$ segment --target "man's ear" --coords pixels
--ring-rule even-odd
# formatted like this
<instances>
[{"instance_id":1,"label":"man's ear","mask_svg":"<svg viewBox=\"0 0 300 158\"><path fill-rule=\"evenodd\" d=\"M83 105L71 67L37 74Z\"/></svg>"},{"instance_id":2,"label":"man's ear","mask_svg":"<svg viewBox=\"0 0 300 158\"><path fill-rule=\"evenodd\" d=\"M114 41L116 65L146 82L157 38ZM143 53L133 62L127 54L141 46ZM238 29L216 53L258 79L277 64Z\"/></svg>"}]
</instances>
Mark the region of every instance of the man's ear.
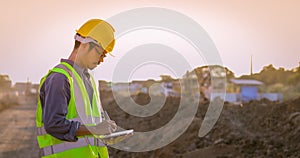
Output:
<instances>
[{"instance_id":1,"label":"man's ear","mask_svg":"<svg viewBox=\"0 0 300 158\"><path fill-rule=\"evenodd\" d=\"M87 43L85 44L81 43L78 48L79 51L80 49L80 52L88 52L89 46L89 44Z\"/></svg>"},{"instance_id":2,"label":"man's ear","mask_svg":"<svg viewBox=\"0 0 300 158\"><path fill-rule=\"evenodd\" d=\"M84 49L88 49L89 45L88 43L81 43L82 48Z\"/></svg>"}]
</instances>

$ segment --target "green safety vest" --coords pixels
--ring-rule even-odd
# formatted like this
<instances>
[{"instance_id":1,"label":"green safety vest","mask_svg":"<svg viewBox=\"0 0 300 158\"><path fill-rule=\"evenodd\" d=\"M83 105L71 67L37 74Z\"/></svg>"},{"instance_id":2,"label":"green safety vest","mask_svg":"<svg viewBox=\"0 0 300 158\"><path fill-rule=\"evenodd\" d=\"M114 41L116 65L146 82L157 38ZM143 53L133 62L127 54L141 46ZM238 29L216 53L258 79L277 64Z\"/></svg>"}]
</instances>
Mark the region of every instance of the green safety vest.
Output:
<instances>
[{"instance_id":1,"label":"green safety vest","mask_svg":"<svg viewBox=\"0 0 300 158\"><path fill-rule=\"evenodd\" d=\"M109 157L107 149L105 145L98 139L92 136L82 136L78 137L78 141L74 142L69 142L60 140L52 136L45 131L44 125L42 119L42 107L40 97L38 97L38 104L36 114L37 140L40 148L43 150L44 154L43 158L95 158L100 156L102 158L107 158ZM77 112L76 107L78 96L74 92L74 85L78 87L80 90L82 98L82 104L84 104L85 115L91 120L87 125L86 121L84 125L91 126L97 125L94 120L101 120L101 111L100 113L97 105L100 105L99 95L92 76L91 77L91 81L94 92L93 94L92 107L87 91L81 78L71 65L65 62L61 62L61 64L49 71L41 80L39 89L41 88L44 82L49 75L54 72L63 74L67 77L70 85L70 100L68 106L68 112L65 119L79 121L83 124L82 120ZM75 78L76 82L72 83Z\"/></svg>"}]
</instances>

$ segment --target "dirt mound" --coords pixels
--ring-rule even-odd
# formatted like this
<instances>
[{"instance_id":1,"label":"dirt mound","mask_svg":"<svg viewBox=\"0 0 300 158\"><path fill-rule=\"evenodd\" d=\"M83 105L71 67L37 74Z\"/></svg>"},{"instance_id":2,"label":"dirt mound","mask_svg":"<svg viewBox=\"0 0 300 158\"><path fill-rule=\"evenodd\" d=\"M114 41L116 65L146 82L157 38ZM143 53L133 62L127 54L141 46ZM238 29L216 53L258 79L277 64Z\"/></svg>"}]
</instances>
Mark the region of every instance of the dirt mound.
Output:
<instances>
[{"instance_id":1,"label":"dirt mound","mask_svg":"<svg viewBox=\"0 0 300 158\"><path fill-rule=\"evenodd\" d=\"M207 110L209 103L205 103L199 104L197 112L193 121L187 130L178 138L173 142L162 148L153 151L145 152L129 152L118 150L113 148L109 148L112 157L165 157L256 157L300 157L300 143L300 98L282 103L267 101L269 100L254 101L244 104L237 105L225 103L222 113L218 121L214 127L205 137L199 138L198 133L203 119ZM148 117L136 117L128 114L121 109L115 101L110 93L107 92L101 96L103 107L120 126L127 129L132 128L140 132L153 130L161 127L168 123L176 114L180 102L180 98L172 97L167 98L164 105L160 111L152 116ZM122 104L128 104L131 98L138 104L143 106L151 101L148 95L140 94L122 99ZM146 143L142 141L140 143Z\"/></svg>"}]
</instances>

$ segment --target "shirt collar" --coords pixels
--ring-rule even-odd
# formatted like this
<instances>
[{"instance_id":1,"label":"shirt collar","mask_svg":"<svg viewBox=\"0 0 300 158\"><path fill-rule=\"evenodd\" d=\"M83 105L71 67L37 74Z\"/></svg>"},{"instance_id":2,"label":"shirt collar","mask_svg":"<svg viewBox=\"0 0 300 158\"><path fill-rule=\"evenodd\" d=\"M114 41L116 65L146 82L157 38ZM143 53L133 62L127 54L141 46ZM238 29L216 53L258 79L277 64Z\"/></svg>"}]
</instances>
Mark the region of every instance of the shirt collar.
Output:
<instances>
[{"instance_id":1,"label":"shirt collar","mask_svg":"<svg viewBox=\"0 0 300 158\"><path fill-rule=\"evenodd\" d=\"M75 70L81 77L84 75L84 72L88 72L87 69L85 69L81 67L71 60L67 59L61 59L61 62L65 62L71 65Z\"/></svg>"}]
</instances>

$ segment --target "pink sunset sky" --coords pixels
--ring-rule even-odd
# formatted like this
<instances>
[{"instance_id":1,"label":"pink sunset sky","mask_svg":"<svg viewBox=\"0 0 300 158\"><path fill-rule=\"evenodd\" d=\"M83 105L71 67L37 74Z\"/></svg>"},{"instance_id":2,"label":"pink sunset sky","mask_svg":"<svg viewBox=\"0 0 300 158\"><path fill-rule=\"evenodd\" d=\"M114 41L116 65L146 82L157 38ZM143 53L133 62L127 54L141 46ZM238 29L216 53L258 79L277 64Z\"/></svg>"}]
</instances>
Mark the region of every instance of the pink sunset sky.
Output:
<instances>
[{"instance_id":1,"label":"pink sunset sky","mask_svg":"<svg viewBox=\"0 0 300 158\"><path fill-rule=\"evenodd\" d=\"M223 65L227 67L231 70L238 76L250 73L250 56L253 55L253 71L258 72L266 65L273 64L276 68L281 67L288 69L298 66L300 61L300 1L296 0L230 0L218 1L186 0L182 1L170 0L152 0L118 1L88 0L84 1L74 0L28 0L24 1L10 0L8 1L1 1L0 9L1 35L0 41L1 45L0 74L8 74L13 82L19 82L26 81L28 77L33 83L38 83L40 78L50 69L58 63L61 58L67 58L73 47L73 38L75 31L87 20L91 18L97 18L106 19L119 13L136 8L149 7L159 7L173 10L185 15L197 22L208 34L216 46L222 59ZM121 49L129 40L144 41L147 34L147 30L138 35L139 32L133 33L122 39L117 40L116 48L113 53L116 57L107 57L104 63L94 70L98 79L110 80L114 66L126 52ZM155 65L151 67L149 65L134 72L131 79L147 79L151 78L158 79L160 74L168 74L168 70ZM180 49L179 53L181 53L188 58L193 58L193 55L188 50ZM203 62L196 62L191 60L191 65L194 67L205 65ZM174 47L179 44L174 39ZM165 33L161 33L167 36L172 36ZM159 34L161 32L157 31L153 33Z\"/></svg>"}]
</instances>

